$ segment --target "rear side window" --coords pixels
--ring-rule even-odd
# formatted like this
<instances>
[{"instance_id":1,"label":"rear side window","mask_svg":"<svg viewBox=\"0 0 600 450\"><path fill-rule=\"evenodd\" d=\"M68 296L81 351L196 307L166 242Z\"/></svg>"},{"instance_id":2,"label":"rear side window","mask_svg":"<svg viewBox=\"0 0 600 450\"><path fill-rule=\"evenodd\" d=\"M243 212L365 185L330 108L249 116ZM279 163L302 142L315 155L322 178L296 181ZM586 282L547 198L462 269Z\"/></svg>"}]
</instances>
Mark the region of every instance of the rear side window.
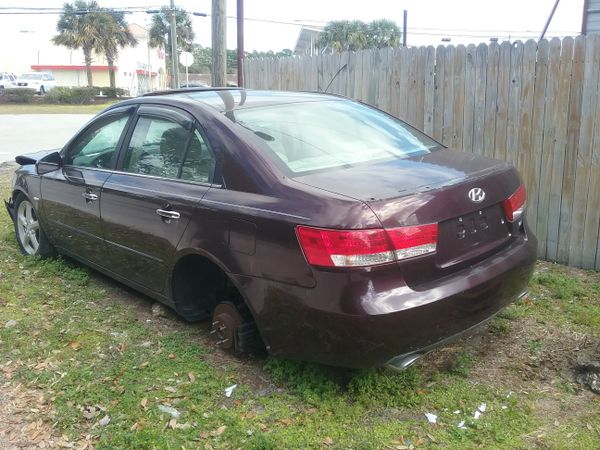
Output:
<instances>
[{"instance_id":1,"label":"rear side window","mask_svg":"<svg viewBox=\"0 0 600 450\"><path fill-rule=\"evenodd\" d=\"M97 122L80 135L70 147L65 157L65 164L83 167L89 167L107 169L112 168L112 159L115 154L120 139L129 117L129 114L117 114Z\"/></svg>"},{"instance_id":2,"label":"rear side window","mask_svg":"<svg viewBox=\"0 0 600 450\"><path fill-rule=\"evenodd\" d=\"M196 130L194 131L181 172L181 178L186 180L207 183L211 181L210 178L214 168L214 159L202 135Z\"/></svg>"},{"instance_id":3,"label":"rear side window","mask_svg":"<svg viewBox=\"0 0 600 450\"><path fill-rule=\"evenodd\" d=\"M189 131L177 122L162 118L141 116L138 120L127 151L123 165L123 170L127 172L174 179L180 178L185 180L208 183L214 167L214 160L202 136L197 130Z\"/></svg>"}]
</instances>

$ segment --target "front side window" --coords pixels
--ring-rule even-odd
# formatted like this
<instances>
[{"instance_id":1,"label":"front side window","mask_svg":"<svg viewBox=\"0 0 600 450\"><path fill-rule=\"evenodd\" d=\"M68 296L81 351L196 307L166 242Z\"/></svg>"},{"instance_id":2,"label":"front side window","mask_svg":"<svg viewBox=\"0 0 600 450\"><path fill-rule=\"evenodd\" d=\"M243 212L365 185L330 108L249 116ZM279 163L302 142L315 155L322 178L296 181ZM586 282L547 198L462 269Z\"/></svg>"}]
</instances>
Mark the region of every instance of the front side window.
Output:
<instances>
[{"instance_id":1,"label":"front side window","mask_svg":"<svg viewBox=\"0 0 600 450\"><path fill-rule=\"evenodd\" d=\"M190 131L178 123L168 119L142 116L138 119L124 160L123 171L173 179L180 178L185 180L208 183L214 166L214 160L205 141L200 133L196 130Z\"/></svg>"},{"instance_id":2,"label":"front side window","mask_svg":"<svg viewBox=\"0 0 600 450\"><path fill-rule=\"evenodd\" d=\"M112 166L112 160L116 152L119 141L127 123L129 116L128 114L116 114L102 120L93 125L84 132L71 146L65 157L65 164L83 167L89 167L105 169L110 169Z\"/></svg>"},{"instance_id":3,"label":"front side window","mask_svg":"<svg viewBox=\"0 0 600 450\"><path fill-rule=\"evenodd\" d=\"M372 108L357 103L346 101L332 100L328 101L291 103L283 105L242 109L235 112L234 121L253 133L264 141L266 155L284 165L292 175L360 164L389 161L428 153L441 146L437 142L400 121Z\"/></svg>"}]
</instances>

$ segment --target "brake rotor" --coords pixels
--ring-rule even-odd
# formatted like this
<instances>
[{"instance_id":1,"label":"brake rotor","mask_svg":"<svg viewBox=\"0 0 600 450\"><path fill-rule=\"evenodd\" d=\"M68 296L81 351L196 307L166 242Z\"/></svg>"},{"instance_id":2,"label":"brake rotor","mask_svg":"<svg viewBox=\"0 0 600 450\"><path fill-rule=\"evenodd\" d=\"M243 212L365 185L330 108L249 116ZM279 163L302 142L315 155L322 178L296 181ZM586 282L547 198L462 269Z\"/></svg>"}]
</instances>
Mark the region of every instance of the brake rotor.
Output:
<instances>
[{"instance_id":1,"label":"brake rotor","mask_svg":"<svg viewBox=\"0 0 600 450\"><path fill-rule=\"evenodd\" d=\"M212 318L212 328L211 333L217 340L216 344L222 349L230 351L234 351L236 346L236 332L239 326L243 324L243 319L239 311L232 303L226 302L222 302L215 307Z\"/></svg>"}]
</instances>

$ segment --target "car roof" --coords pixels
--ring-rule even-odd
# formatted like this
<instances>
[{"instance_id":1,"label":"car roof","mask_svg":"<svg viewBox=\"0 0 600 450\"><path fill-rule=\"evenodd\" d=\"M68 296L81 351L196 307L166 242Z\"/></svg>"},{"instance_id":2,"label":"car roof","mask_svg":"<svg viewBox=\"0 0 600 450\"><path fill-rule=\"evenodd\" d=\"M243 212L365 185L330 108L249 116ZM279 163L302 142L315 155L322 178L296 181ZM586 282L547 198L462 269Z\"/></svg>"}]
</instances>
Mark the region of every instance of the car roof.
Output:
<instances>
[{"instance_id":1,"label":"car roof","mask_svg":"<svg viewBox=\"0 0 600 450\"><path fill-rule=\"evenodd\" d=\"M211 107L221 112L231 111L256 107L290 104L290 103L313 102L333 100L341 97L328 94L309 92L270 91L264 90L254 90L239 88L210 88L196 88L178 89L166 91L158 91L150 93L144 95L144 97L157 97L184 100L188 103L190 102L197 102Z\"/></svg>"}]
</instances>

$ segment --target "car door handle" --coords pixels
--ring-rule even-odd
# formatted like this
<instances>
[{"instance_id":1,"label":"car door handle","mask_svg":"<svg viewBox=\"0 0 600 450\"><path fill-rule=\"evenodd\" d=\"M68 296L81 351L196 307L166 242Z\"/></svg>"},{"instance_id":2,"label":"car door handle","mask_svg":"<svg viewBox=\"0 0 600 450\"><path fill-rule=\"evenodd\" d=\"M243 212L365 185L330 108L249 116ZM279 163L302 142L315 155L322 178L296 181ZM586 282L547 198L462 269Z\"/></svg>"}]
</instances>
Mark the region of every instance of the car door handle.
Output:
<instances>
[{"instance_id":1,"label":"car door handle","mask_svg":"<svg viewBox=\"0 0 600 450\"><path fill-rule=\"evenodd\" d=\"M175 220L180 218L180 214L179 212L161 209L157 209L156 212L159 216L169 219L173 219Z\"/></svg>"},{"instance_id":2,"label":"car door handle","mask_svg":"<svg viewBox=\"0 0 600 450\"><path fill-rule=\"evenodd\" d=\"M95 194L89 192L86 192L82 193L82 195L86 200L87 201L91 202L92 201L96 201L98 198L99 197Z\"/></svg>"}]
</instances>

